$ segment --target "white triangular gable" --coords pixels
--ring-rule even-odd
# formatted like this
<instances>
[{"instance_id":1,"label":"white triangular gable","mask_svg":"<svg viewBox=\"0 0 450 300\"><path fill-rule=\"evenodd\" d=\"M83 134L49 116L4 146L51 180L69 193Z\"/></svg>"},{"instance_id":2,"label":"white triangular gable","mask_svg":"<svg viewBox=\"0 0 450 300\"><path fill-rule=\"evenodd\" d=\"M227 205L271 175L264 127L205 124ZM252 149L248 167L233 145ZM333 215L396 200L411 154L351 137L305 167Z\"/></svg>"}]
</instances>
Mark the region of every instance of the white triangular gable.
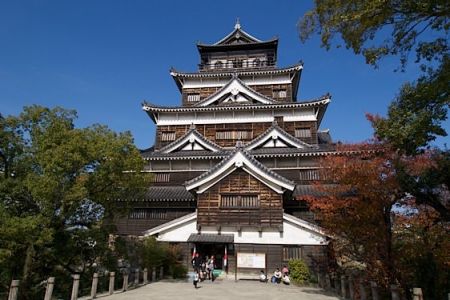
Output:
<instances>
[{"instance_id":1,"label":"white triangular gable","mask_svg":"<svg viewBox=\"0 0 450 300\"><path fill-rule=\"evenodd\" d=\"M196 106L207 106L219 101L229 103L248 103L252 102L248 99L251 99L263 104L271 104L275 102L273 100L255 91L249 87L244 83L236 77L232 77L234 78L220 90L198 103Z\"/></svg>"},{"instance_id":2,"label":"white triangular gable","mask_svg":"<svg viewBox=\"0 0 450 300\"><path fill-rule=\"evenodd\" d=\"M259 166L252 161L250 157L241 151L237 151L230 157L225 160L216 170L210 171L205 176L201 175L199 177L187 182L186 187L187 190L197 189L197 193L200 194L208 189L239 168L241 168L254 177L279 194L283 194L285 190L294 190L295 184L266 168L262 165Z\"/></svg>"},{"instance_id":3,"label":"white triangular gable","mask_svg":"<svg viewBox=\"0 0 450 300\"><path fill-rule=\"evenodd\" d=\"M268 244L291 245L327 245L327 237L323 230L317 226L288 214L283 214L283 231L280 233L279 229L264 228L262 232L257 228L241 228L240 231L231 226L221 228L221 234L234 234L234 243L241 244ZM197 233L197 217L196 212L169 222L144 232L144 236L156 236L158 241L167 242L187 242L191 233ZM201 234L218 234L217 228L202 227Z\"/></svg>"},{"instance_id":4,"label":"white triangular gable","mask_svg":"<svg viewBox=\"0 0 450 300\"><path fill-rule=\"evenodd\" d=\"M252 150L258 148L274 148L281 147L288 148L286 147L301 149L312 148L312 146L294 137L289 135L288 133L281 129L277 126L272 126L268 131L261 136L255 139L256 140L251 142L244 148L247 150Z\"/></svg>"},{"instance_id":5,"label":"white triangular gable","mask_svg":"<svg viewBox=\"0 0 450 300\"><path fill-rule=\"evenodd\" d=\"M194 130L190 130L185 136L161 149L161 152L166 153L170 153L179 150L193 151L198 150L208 150L214 152L221 150L219 146L209 141L205 140L198 132Z\"/></svg>"}]
</instances>

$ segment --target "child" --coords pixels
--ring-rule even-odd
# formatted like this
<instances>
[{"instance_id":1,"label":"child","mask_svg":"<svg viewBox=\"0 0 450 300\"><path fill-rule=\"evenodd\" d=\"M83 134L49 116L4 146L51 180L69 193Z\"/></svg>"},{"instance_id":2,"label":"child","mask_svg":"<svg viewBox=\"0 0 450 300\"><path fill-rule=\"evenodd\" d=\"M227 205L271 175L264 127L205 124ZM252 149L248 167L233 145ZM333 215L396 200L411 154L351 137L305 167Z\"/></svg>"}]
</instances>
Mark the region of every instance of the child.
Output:
<instances>
[{"instance_id":1,"label":"child","mask_svg":"<svg viewBox=\"0 0 450 300\"><path fill-rule=\"evenodd\" d=\"M196 271L195 276L194 274L193 284L196 289L197 289L197 285L199 280L199 271Z\"/></svg>"}]
</instances>

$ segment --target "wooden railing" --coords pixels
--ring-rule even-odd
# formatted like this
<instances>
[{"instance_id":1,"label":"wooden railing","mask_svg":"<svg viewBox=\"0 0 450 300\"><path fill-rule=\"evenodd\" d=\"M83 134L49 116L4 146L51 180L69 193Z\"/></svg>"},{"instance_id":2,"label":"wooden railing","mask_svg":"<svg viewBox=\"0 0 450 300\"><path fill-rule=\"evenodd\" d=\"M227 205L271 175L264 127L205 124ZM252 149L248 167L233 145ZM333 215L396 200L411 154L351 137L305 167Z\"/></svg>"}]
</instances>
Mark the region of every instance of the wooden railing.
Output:
<instances>
[{"instance_id":1,"label":"wooden railing","mask_svg":"<svg viewBox=\"0 0 450 300\"><path fill-rule=\"evenodd\" d=\"M130 288L136 288L148 284L150 280L153 282L164 277L164 270L161 266L157 277L157 269L153 267L150 278L146 267L141 272L139 268L132 272L126 272L122 274L123 277L121 289L115 290L115 280L116 272L108 272L104 280L109 280L108 289L107 293L103 296L114 294L113 293L118 291L125 292ZM93 299L97 297L97 292L99 281L101 278L98 273L94 273L93 275L91 287L90 291L90 295L79 296L80 292L80 274L72 274L72 288L70 300L76 300L82 297L84 299ZM58 281L56 277L49 277L46 281L46 288L44 298L44 300L51 300L53 296L53 290ZM17 300L20 287L20 280L12 280L9 292L8 300ZM129 283L130 276L132 276L133 282ZM142 274L142 281L140 280Z\"/></svg>"}]
</instances>

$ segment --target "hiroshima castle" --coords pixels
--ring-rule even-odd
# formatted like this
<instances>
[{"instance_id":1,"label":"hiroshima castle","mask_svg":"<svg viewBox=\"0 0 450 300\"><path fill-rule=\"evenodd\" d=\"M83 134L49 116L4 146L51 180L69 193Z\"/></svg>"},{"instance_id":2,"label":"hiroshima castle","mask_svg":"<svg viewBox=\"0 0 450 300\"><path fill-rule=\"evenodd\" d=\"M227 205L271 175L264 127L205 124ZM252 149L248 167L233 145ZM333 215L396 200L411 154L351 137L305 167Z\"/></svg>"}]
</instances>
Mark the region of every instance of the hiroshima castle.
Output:
<instances>
[{"instance_id":1,"label":"hiroshima castle","mask_svg":"<svg viewBox=\"0 0 450 300\"><path fill-rule=\"evenodd\" d=\"M143 198L133 201L131 213L116 221L118 233L124 236L153 236L159 241L177 245L182 249L186 267L190 268L192 254L215 255L217 268L225 274L243 274L263 269L271 271L285 264L291 259L303 259L315 270L327 260L327 244L329 239L316 223L303 198L314 193L312 183L320 179L318 158L335 153L335 148L328 130L321 130L320 126L331 98L329 94L305 101L297 99L303 64L299 63L284 67L277 66L278 38L261 40L246 32L237 21L233 30L214 44L197 43L200 60L196 72L187 72L171 69L170 73L180 93L180 106L163 106L164 101L154 103L144 102L142 107L156 127L155 145L141 152L145 165L145 171L152 174L152 183Z\"/></svg>"}]
</instances>

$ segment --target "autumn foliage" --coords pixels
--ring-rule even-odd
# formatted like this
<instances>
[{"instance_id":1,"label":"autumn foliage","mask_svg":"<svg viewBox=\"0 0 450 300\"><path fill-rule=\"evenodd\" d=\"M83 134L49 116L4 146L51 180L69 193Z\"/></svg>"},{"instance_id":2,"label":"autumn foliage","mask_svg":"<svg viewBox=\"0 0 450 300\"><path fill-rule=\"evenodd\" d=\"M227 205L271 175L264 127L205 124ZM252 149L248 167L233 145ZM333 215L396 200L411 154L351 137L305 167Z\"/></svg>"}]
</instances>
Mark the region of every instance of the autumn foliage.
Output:
<instances>
[{"instance_id":1,"label":"autumn foliage","mask_svg":"<svg viewBox=\"0 0 450 300\"><path fill-rule=\"evenodd\" d=\"M449 239L447 233L448 223L433 206L417 201L416 197L405 189L405 183L413 177L417 183L431 170L439 168L436 162L440 156L431 151L415 156L403 156L381 144L367 143L358 145L341 145L336 155L327 157L321 160L321 166L327 180L316 183L317 196L311 196L306 199L321 225L333 238L333 244L339 265L344 269L357 270L387 289L390 284L399 284L407 290L413 286L422 286L423 278L417 275L418 270L426 271L426 266L431 266L434 271L427 275L434 280L430 283L435 291L439 284L444 286L448 276L449 261L445 249L450 249ZM448 186L440 185L433 191L440 199L441 204L448 206Z\"/></svg>"}]
</instances>

